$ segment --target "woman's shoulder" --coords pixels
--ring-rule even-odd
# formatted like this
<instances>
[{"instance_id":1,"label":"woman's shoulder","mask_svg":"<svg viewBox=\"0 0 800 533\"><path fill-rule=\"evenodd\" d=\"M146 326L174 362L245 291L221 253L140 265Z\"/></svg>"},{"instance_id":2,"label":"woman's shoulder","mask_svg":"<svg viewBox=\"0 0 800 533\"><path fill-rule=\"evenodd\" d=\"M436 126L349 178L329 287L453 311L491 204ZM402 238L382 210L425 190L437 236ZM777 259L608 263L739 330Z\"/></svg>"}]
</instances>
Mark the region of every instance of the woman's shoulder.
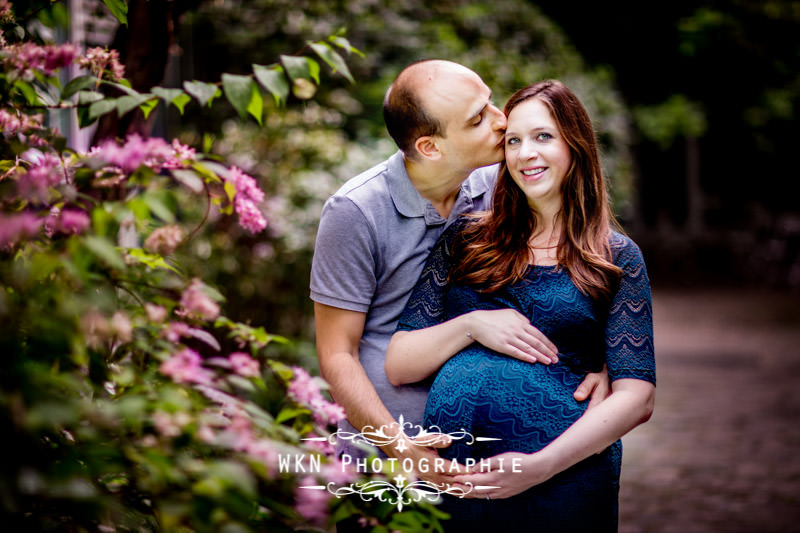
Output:
<instances>
[{"instance_id":1,"label":"woman's shoulder","mask_svg":"<svg viewBox=\"0 0 800 533\"><path fill-rule=\"evenodd\" d=\"M609 234L609 243L614 263L619 266L623 264L636 263L643 263L643 257L639 246L628 236L617 231L611 230Z\"/></svg>"}]
</instances>

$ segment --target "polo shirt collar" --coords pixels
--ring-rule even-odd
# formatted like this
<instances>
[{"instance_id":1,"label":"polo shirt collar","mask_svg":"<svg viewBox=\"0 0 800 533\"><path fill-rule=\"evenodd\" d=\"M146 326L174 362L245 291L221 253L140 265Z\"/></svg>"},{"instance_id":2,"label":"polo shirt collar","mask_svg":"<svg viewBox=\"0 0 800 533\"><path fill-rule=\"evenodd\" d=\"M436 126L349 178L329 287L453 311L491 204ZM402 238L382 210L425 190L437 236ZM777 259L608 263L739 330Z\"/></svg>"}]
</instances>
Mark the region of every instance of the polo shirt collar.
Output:
<instances>
[{"instance_id":1,"label":"polo shirt collar","mask_svg":"<svg viewBox=\"0 0 800 533\"><path fill-rule=\"evenodd\" d=\"M425 217L427 224L434 224L446 222L433 207L431 203L422 197L413 185L407 173L405 166L402 152L398 151L388 159L388 188L394 204L398 212L407 217ZM456 203L467 201L470 205L473 199L487 192L489 188L485 180L475 179L472 175L463 182Z\"/></svg>"}]
</instances>

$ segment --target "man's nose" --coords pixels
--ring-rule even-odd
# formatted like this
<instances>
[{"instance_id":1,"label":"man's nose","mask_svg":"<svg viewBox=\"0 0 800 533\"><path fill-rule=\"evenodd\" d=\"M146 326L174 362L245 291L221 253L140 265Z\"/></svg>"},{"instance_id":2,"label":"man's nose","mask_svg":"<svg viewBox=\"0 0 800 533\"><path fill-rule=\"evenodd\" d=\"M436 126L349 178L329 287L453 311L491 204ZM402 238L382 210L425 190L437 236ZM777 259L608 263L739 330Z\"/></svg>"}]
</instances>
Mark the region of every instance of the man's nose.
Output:
<instances>
[{"instance_id":1,"label":"man's nose","mask_svg":"<svg viewBox=\"0 0 800 533\"><path fill-rule=\"evenodd\" d=\"M493 105L492 104L491 108L493 115L493 123L494 129L504 131L507 125L507 119L504 113L500 109Z\"/></svg>"}]
</instances>

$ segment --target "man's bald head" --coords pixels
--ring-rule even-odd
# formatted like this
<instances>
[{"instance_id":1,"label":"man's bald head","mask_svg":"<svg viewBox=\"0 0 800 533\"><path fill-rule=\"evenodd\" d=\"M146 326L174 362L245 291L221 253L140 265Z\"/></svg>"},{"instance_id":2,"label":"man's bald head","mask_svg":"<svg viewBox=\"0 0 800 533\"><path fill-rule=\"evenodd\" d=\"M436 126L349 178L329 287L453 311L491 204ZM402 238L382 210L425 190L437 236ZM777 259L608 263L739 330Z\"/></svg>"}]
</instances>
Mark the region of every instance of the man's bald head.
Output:
<instances>
[{"instance_id":1,"label":"man's bald head","mask_svg":"<svg viewBox=\"0 0 800 533\"><path fill-rule=\"evenodd\" d=\"M424 60L409 65L399 74L387 92L384 100L383 109L385 124L390 135L408 158L416 157L415 142L419 137L436 135L444 137L446 125L426 106L430 95L440 89L444 81L455 76L476 75L471 70L457 63L443 60Z\"/></svg>"}]
</instances>

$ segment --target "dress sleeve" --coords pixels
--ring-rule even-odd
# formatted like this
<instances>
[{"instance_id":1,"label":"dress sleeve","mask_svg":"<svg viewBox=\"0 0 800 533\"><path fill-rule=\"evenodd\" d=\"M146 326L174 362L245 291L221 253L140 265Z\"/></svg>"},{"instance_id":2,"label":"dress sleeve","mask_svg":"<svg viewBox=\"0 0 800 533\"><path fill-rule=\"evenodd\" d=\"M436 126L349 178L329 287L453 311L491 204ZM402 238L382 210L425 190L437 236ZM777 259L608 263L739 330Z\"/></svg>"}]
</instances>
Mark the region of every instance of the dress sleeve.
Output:
<instances>
[{"instance_id":1,"label":"dress sleeve","mask_svg":"<svg viewBox=\"0 0 800 533\"><path fill-rule=\"evenodd\" d=\"M459 219L446 229L439 238L432 249L420 276L398 321L397 330L414 330L429 327L444 321L444 304L450 270L452 266L452 246L457 234L464 226L463 219Z\"/></svg>"},{"instance_id":2,"label":"dress sleeve","mask_svg":"<svg viewBox=\"0 0 800 533\"><path fill-rule=\"evenodd\" d=\"M328 200L323 208L312 261L310 288L311 299L316 302L343 309L362 312L368 312L377 285L376 266L378 252L374 232L361 211L352 201L345 197L333 196Z\"/></svg>"},{"instance_id":3,"label":"dress sleeve","mask_svg":"<svg viewBox=\"0 0 800 533\"><path fill-rule=\"evenodd\" d=\"M611 244L612 250L616 255L615 264L623 270L618 289L610 307L606 330L606 360L611 381L622 378L632 378L656 383L652 312L652 300L649 280L641 251L633 241L619 234L614 234Z\"/></svg>"}]
</instances>

